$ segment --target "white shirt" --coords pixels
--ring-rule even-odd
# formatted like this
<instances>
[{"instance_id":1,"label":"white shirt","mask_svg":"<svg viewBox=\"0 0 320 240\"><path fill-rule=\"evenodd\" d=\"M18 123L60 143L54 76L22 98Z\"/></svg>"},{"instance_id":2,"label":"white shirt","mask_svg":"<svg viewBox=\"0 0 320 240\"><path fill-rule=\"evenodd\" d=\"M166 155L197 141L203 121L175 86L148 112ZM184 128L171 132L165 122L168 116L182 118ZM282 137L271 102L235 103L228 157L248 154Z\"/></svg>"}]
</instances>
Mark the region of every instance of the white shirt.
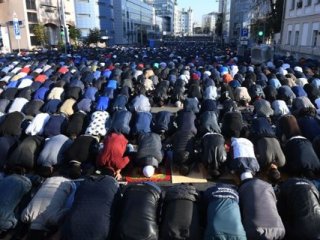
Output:
<instances>
[{"instance_id":1,"label":"white shirt","mask_svg":"<svg viewBox=\"0 0 320 240\"><path fill-rule=\"evenodd\" d=\"M245 138L231 138L232 143L231 145L233 148L234 159L243 157L246 158L256 158L254 152L254 147L251 141Z\"/></svg>"},{"instance_id":2,"label":"white shirt","mask_svg":"<svg viewBox=\"0 0 320 240\"><path fill-rule=\"evenodd\" d=\"M40 113L35 116L35 117L29 125L26 130L26 134L31 135L40 135L43 133L45 124L47 123L50 118L50 115L47 113Z\"/></svg>"},{"instance_id":3,"label":"white shirt","mask_svg":"<svg viewBox=\"0 0 320 240\"><path fill-rule=\"evenodd\" d=\"M14 99L14 100L8 111L8 113L15 112L15 111L20 112L21 112L21 111L25 104L29 102L27 99L23 98L19 97L21 98L18 98Z\"/></svg>"},{"instance_id":4,"label":"white shirt","mask_svg":"<svg viewBox=\"0 0 320 240\"><path fill-rule=\"evenodd\" d=\"M206 87L203 95L204 99L211 99L215 100L216 99L218 95L217 94L217 88L214 86L209 86L207 87Z\"/></svg>"},{"instance_id":5,"label":"white shirt","mask_svg":"<svg viewBox=\"0 0 320 240\"><path fill-rule=\"evenodd\" d=\"M25 78L27 79L23 79L18 86L18 89L21 89L26 87L31 86L31 85L33 82L33 80L29 79Z\"/></svg>"},{"instance_id":6,"label":"white shirt","mask_svg":"<svg viewBox=\"0 0 320 240\"><path fill-rule=\"evenodd\" d=\"M137 96L133 99L133 105L136 112L150 112L151 108L151 106L148 98L145 96L141 94Z\"/></svg>"}]
</instances>

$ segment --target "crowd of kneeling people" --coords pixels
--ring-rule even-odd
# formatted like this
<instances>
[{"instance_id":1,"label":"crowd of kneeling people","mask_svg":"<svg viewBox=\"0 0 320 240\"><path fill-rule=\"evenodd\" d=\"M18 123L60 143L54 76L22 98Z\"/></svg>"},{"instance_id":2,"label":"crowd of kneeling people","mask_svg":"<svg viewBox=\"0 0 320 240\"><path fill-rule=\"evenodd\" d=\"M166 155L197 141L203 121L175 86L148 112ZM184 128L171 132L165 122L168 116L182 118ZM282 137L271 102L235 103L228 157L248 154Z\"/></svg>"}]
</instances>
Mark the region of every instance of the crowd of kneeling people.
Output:
<instances>
[{"instance_id":1,"label":"crowd of kneeling people","mask_svg":"<svg viewBox=\"0 0 320 240\"><path fill-rule=\"evenodd\" d=\"M197 50L198 55L192 55L189 51L196 51L195 47L187 49L148 49L131 51L127 48L109 49L96 60L77 55L62 59L46 57L4 59L0 63L0 231L4 235L19 226L28 227L27 239L66 239L85 240L94 239L167 240L230 239L320 239L320 198L319 194L320 150L320 120L318 113L320 106L320 87L319 66L298 65L283 59L258 66L238 61L237 57L228 56L224 62L216 62L204 47ZM147 178L152 177L160 165L172 165L178 169L181 175L188 175L193 168L200 163L204 166L213 182L207 190L199 191L193 185L183 184L161 187L152 182L134 183L124 186L117 180L123 180L122 172L133 166L141 168L141 173ZM239 178L237 184L225 183L220 177L228 172ZM165 110L164 106L176 106L179 110L175 112ZM152 107L159 107L157 112L152 112Z\"/></svg>"}]
</instances>

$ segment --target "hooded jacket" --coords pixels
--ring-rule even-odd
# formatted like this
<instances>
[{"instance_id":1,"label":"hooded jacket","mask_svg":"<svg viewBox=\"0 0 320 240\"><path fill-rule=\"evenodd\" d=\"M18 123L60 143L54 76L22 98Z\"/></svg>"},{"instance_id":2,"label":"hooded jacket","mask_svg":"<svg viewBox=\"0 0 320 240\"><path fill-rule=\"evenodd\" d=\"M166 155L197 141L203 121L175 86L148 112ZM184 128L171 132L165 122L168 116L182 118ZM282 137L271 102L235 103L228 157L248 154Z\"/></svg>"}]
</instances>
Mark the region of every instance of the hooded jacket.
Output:
<instances>
[{"instance_id":1,"label":"hooded jacket","mask_svg":"<svg viewBox=\"0 0 320 240\"><path fill-rule=\"evenodd\" d=\"M37 164L41 166L52 167L52 166L59 165L63 163L64 152L71 146L72 142L69 138L61 134L52 137L46 140L43 148L41 151L37 160Z\"/></svg>"},{"instance_id":2,"label":"hooded jacket","mask_svg":"<svg viewBox=\"0 0 320 240\"><path fill-rule=\"evenodd\" d=\"M246 233L242 224L241 220L241 216L239 204L239 196L237 190L235 186L221 183L218 183L213 186L207 189L204 193L204 200L207 206L207 223L204 235L204 240L210 240L214 239L221 240L246 240Z\"/></svg>"},{"instance_id":3,"label":"hooded jacket","mask_svg":"<svg viewBox=\"0 0 320 240\"><path fill-rule=\"evenodd\" d=\"M53 228L58 226L61 221L66 214L68 209L65 204L68 197L76 189L75 183L63 177L52 177L47 179L41 186L26 208L23 211L21 215L21 221L30 224L30 229L36 230L40 230L49 231Z\"/></svg>"},{"instance_id":4,"label":"hooded jacket","mask_svg":"<svg viewBox=\"0 0 320 240\"><path fill-rule=\"evenodd\" d=\"M163 156L162 152L162 148L161 139L159 135L155 133L147 133L140 136L138 142L138 149L137 153L136 160L137 165L142 166L151 165L157 168L159 164L162 160Z\"/></svg>"},{"instance_id":5,"label":"hooded jacket","mask_svg":"<svg viewBox=\"0 0 320 240\"><path fill-rule=\"evenodd\" d=\"M128 142L124 135L116 133L112 133L106 137L103 143L103 148L97 159L97 166L99 167L106 168L111 170L115 173L118 170L120 170L124 168L129 162L129 157L125 156L124 156Z\"/></svg>"},{"instance_id":6,"label":"hooded jacket","mask_svg":"<svg viewBox=\"0 0 320 240\"><path fill-rule=\"evenodd\" d=\"M266 239L270 240L275 239L283 239L285 235L285 229L282 221L277 210L276 201L276 197L272 185L266 182L256 178L252 178L244 181L239 189L240 205L242 216L242 222L248 239Z\"/></svg>"},{"instance_id":7,"label":"hooded jacket","mask_svg":"<svg viewBox=\"0 0 320 240\"><path fill-rule=\"evenodd\" d=\"M320 237L319 224L320 226L320 213L319 192L313 184L313 183L306 179L298 178L293 178L287 180L280 185L280 190L278 196L278 205L279 213L282 218L284 225L286 229L286 236L290 239L304 239L308 240L317 239Z\"/></svg>"},{"instance_id":8,"label":"hooded jacket","mask_svg":"<svg viewBox=\"0 0 320 240\"><path fill-rule=\"evenodd\" d=\"M107 176L101 176L97 178L91 177L87 179L79 186L75 195L74 201L69 213L62 227L61 240L68 240L109 239L112 228L115 218L116 203L120 202L119 195L119 185L113 177Z\"/></svg>"}]
</instances>

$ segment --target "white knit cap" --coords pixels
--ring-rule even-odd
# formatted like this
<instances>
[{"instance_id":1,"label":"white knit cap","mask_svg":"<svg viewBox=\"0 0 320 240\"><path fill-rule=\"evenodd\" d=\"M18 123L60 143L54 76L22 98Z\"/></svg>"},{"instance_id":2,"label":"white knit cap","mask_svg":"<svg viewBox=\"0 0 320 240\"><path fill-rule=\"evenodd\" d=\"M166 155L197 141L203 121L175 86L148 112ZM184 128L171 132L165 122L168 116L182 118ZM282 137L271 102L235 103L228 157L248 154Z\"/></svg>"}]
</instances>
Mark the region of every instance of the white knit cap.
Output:
<instances>
[{"instance_id":1,"label":"white knit cap","mask_svg":"<svg viewBox=\"0 0 320 240\"><path fill-rule=\"evenodd\" d=\"M242 181L243 181L250 178L253 178L253 176L251 172L247 171L243 173L240 175L241 182Z\"/></svg>"},{"instance_id":2,"label":"white knit cap","mask_svg":"<svg viewBox=\"0 0 320 240\"><path fill-rule=\"evenodd\" d=\"M302 68L298 66L296 66L295 68L294 66L294 71L301 72L303 72Z\"/></svg>"},{"instance_id":3,"label":"white knit cap","mask_svg":"<svg viewBox=\"0 0 320 240\"><path fill-rule=\"evenodd\" d=\"M153 167L154 166L148 165L143 168L143 172L144 176L149 178L153 176L155 171L155 168Z\"/></svg>"}]
</instances>

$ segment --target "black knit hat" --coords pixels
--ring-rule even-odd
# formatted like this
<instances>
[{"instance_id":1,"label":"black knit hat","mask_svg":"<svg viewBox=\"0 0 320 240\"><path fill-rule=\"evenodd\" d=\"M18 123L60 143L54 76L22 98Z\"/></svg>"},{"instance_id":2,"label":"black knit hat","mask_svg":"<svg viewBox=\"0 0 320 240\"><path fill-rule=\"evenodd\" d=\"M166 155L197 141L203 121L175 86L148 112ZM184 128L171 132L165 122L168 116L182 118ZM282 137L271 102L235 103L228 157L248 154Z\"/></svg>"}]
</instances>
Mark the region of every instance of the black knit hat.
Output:
<instances>
[{"instance_id":1,"label":"black knit hat","mask_svg":"<svg viewBox=\"0 0 320 240\"><path fill-rule=\"evenodd\" d=\"M235 137L240 137L241 130L243 126L243 121L242 116L240 112L227 112L224 116L222 122L222 126L221 130L224 137L228 138Z\"/></svg>"}]
</instances>

